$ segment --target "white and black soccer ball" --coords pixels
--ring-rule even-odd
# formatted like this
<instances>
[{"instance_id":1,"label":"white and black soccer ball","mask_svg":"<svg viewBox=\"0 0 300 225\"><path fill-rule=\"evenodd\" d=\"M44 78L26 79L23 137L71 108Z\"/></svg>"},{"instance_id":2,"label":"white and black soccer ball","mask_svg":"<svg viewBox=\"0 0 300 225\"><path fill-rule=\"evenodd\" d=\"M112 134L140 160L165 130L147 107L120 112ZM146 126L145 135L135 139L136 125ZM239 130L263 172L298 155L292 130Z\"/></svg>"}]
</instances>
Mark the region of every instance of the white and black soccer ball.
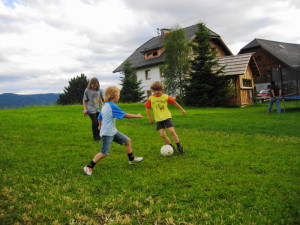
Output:
<instances>
[{"instance_id":1,"label":"white and black soccer ball","mask_svg":"<svg viewBox=\"0 0 300 225\"><path fill-rule=\"evenodd\" d=\"M161 155L165 156L169 156L173 155L174 151L173 147L169 145L164 145L162 146L160 151Z\"/></svg>"}]
</instances>

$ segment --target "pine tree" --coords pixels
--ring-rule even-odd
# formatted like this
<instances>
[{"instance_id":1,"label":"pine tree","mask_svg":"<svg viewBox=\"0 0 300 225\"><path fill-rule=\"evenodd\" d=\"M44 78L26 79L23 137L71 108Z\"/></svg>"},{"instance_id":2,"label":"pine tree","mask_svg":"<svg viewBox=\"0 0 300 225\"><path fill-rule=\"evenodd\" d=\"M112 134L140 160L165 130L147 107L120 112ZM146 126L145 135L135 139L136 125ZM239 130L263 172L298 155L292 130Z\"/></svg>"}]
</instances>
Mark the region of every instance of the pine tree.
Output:
<instances>
[{"instance_id":1,"label":"pine tree","mask_svg":"<svg viewBox=\"0 0 300 225\"><path fill-rule=\"evenodd\" d=\"M209 31L203 23L199 23L198 28L196 32L196 36L192 44L191 44L194 56L193 60L191 62L191 71L187 79L187 84L185 87L185 94L184 101L186 105L201 106L220 106L225 104L225 100L228 89L228 78L224 76L223 67L217 70L215 69L218 64L216 57L216 53L211 49L210 42L210 35Z\"/></svg>"},{"instance_id":2,"label":"pine tree","mask_svg":"<svg viewBox=\"0 0 300 225\"><path fill-rule=\"evenodd\" d=\"M142 81L138 81L134 70L131 66L131 62L127 60L124 63L122 74L125 76L121 78L121 84L122 88L120 94L120 102L124 102L128 103L139 102L143 101L145 97L144 96L141 85Z\"/></svg>"},{"instance_id":3,"label":"pine tree","mask_svg":"<svg viewBox=\"0 0 300 225\"><path fill-rule=\"evenodd\" d=\"M57 101L57 104L65 105L74 104L82 104L83 95L86 88L89 82L87 78L84 74L80 74L82 75L72 78L69 82L69 86L64 88L64 93L60 94Z\"/></svg>"},{"instance_id":4,"label":"pine tree","mask_svg":"<svg viewBox=\"0 0 300 225\"><path fill-rule=\"evenodd\" d=\"M187 41L186 36L184 29L179 29L177 25L168 35L165 39L164 42L165 56L164 60L163 73L163 85L164 83L166 93L170 95L178 96L181 100L183 96L184 78L188 72L189 68L189 55L190 51L189 45Z\"/></svg>"}]
</instances>

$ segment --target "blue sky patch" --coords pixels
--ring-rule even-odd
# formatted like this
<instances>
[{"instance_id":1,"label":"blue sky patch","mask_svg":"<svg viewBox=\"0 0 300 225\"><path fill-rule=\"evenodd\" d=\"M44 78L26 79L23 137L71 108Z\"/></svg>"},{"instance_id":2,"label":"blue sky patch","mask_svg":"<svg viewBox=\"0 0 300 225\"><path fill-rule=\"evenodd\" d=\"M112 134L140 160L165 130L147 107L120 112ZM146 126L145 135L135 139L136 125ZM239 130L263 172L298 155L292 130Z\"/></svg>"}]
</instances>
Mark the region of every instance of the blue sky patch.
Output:
<instances>
[{"instance_id":1,"label":"blue sky patch","mask_svg":"<svg viewBox=\"0 0 300 225\"><path fill-rule=\"evenodd\" d=\"M23 5L27 5L25 3L20 0L4 0L3 2L5 6L12 8L15 8L15 4Z\"/></svg>"}]
</instances>

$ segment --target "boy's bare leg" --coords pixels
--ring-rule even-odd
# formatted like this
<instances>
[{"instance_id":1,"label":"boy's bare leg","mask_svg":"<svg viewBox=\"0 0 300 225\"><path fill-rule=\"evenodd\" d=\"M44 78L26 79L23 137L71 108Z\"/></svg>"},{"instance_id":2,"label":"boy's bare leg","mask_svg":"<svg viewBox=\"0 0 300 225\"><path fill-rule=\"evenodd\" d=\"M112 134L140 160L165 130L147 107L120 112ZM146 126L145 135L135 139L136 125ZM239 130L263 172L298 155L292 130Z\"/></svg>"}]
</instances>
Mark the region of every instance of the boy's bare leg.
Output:
<instances>
[{"instance_id":1,"label":"boy's bare leg","mask_svg":"<svg viewBox=\"0 0 300 225\"><path fill-rule=\"evenodd\" d=\"M99 153L95 155L93 159L93 162L96 163L103 158L107 156L108 155L101 154L103 153Z\"/></svg>"},{"instance_id":2,"label":"boy's bare leg","mask_svg":"<svg viewBox=\"0 0 300 225\"><path fill-rule=\"evenodd\" d=\"M169 129L168 127L168 130L172 137L175 143L179 143L179 139L176 132L175 131L174 127L170 127Z\"/></svg>"},{"instance_id":3,"label":"boy's bare leg","mask_svg":"<svg viewBox=\"0 0 300 225\"><path fill-rule=\"evenodd\" d=\"M164 129L160 129L159 131L160 135L166 144L171 144L171 142L169 138L167 136Z\"/></svg>"},{"instance_id":4,"label":"boy's bare leg","mask_svg":"<svg viewBox=\"0 0 300 225\"><path fill-rule=\"evenodd\" d=\"M125 144L125 149L127 153L128 154L132 153L132 149L131 140L128 140Z\"/></svg>"}]
</instances>

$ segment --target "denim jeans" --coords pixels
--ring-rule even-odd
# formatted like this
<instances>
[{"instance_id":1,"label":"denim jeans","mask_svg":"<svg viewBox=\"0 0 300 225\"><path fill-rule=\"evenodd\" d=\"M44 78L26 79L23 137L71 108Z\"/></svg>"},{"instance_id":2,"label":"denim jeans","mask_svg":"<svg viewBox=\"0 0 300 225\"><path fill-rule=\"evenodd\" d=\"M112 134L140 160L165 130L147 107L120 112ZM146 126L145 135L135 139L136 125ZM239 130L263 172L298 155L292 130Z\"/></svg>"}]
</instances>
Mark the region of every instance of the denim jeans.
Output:
<instances>
[{"instance_id":1,"label":"denim jeans","mask_svg":"<svg viewBox=\"0 0 300 225\"><path fill-rule=\"evenodd\" d=\"M277 112L277 113L281 113L280 102L280 98L276 97L271 97L269 104L268 111L266 112L271 113L273 104L275 101Z\"/></svg>"},{"instance_id":2,"label":"denim jeans","mask_svg":"<svg viewBox=\"0 0 300 225\"><path fill-rule=\"evenodd\" d=\"M115 142L121 145L125 145L128 140L130 140L131 139L124 134L118 131L114 136L102 136L102 144L101 153L105 155L108 155L112 142Z\"/></svg>"}]
</instances>

